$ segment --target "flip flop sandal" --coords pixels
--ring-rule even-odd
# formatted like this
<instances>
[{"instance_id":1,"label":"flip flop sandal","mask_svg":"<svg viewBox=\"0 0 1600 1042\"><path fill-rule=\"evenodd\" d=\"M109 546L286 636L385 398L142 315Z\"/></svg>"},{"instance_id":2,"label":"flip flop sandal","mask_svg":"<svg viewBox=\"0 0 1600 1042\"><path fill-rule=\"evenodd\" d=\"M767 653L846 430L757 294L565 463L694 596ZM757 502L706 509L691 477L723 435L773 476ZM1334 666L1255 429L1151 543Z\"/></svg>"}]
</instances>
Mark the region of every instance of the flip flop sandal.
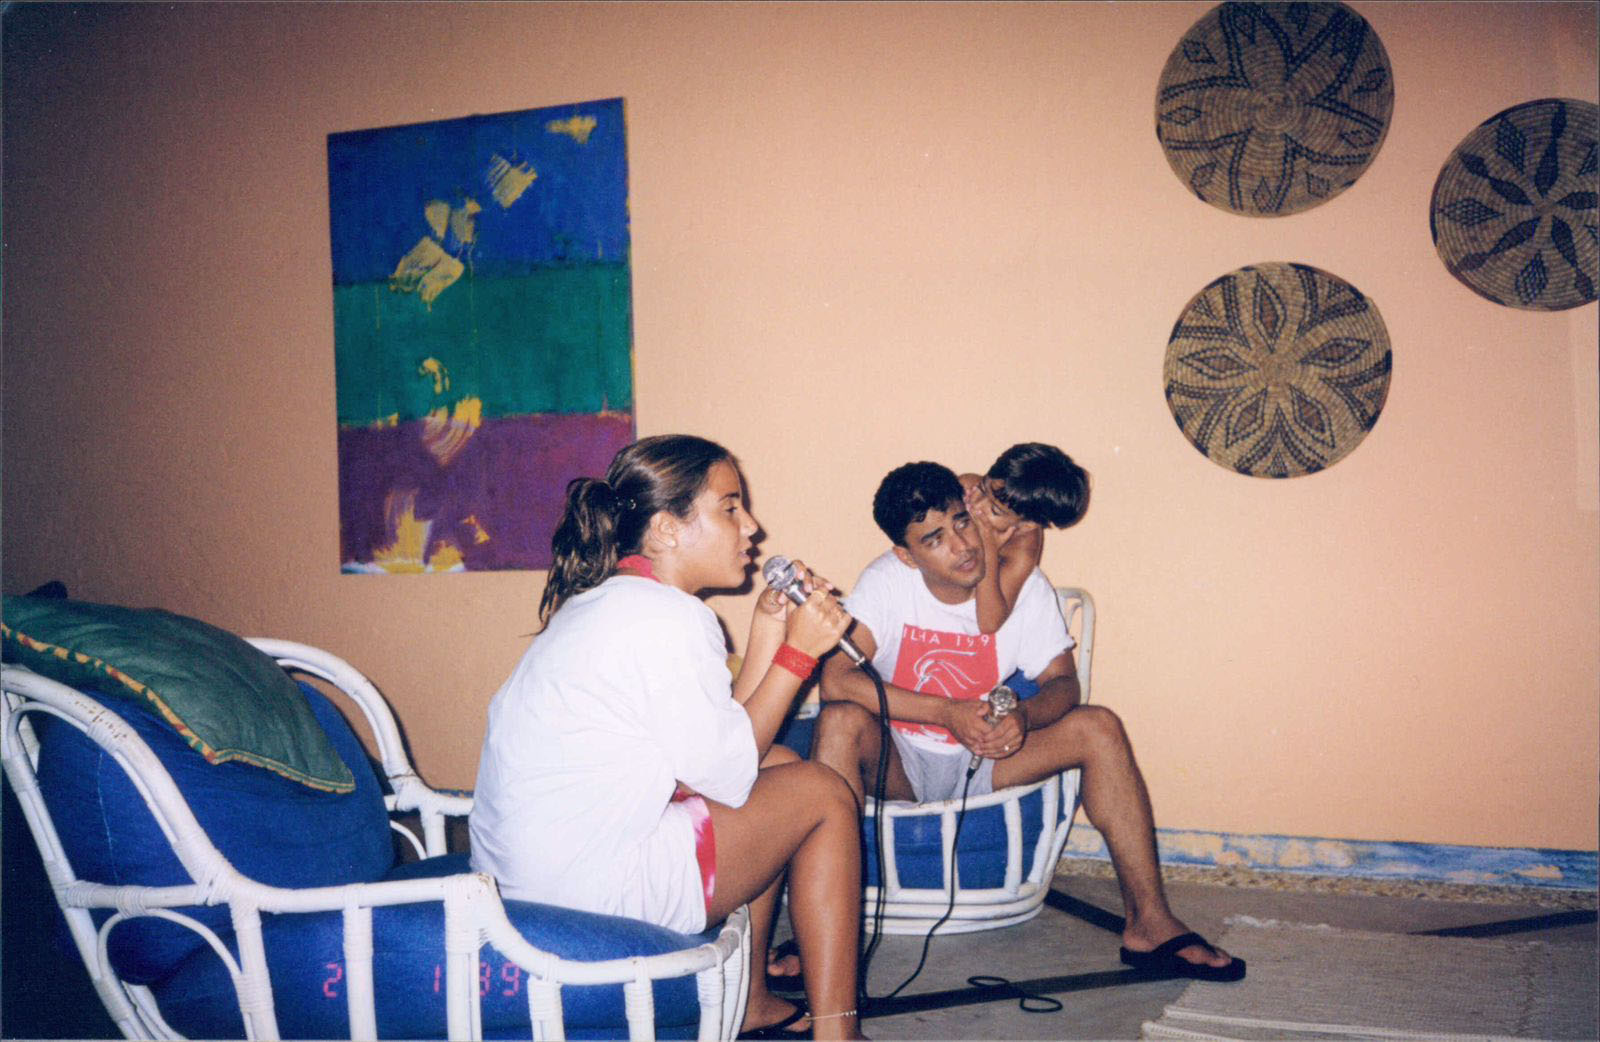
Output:
<instances>
[{"instance_id":1,"label":"flip flop sandal","mask_svg":"<svg viewBox=\"0 0 1600 1042\"><path fill-rule=\"evenodd\" d=\"M809 1011L804 998L795 1001L795 1011L785 1019L763 1027L741 1032L736 1037L741 1040L809 1040L814 1037L810 1024L799 1030L788 1030L794 1025L806 1017Z\"/></svg>"},{"instance_id":2,"label":"flip flop sandal","mask_svg":"<svg viewBox=\"0 0 1600 1042\"><path fill-rule=\"evenodd\" d=\"M1119 957L1123 963L1142 971L1157 972L1168 976L1215 982L1235 982L1246 976L1246 962L1240 958L1231 957L1229 962L1221 966L1213 966L1189 961L1178 954L1182 949L1196 945L1202 946L1215 953L1217 949L1196 932L1186 932L1170 939L1149 952L1137 952L1122 946Z\"/></svg>"}]
</instances>

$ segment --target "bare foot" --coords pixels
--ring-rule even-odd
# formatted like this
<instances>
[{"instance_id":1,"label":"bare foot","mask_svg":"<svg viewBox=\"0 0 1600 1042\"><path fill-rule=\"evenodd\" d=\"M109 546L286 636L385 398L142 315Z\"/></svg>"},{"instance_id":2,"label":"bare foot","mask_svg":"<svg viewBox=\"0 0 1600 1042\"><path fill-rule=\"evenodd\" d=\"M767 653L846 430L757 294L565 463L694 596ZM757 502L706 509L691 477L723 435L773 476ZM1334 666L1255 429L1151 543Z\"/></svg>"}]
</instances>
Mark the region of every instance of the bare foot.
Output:
<instances>
[{"instance_id":1,"label":"bare foot","mask_svg":"<svg viewBox=\"0 0 1600 1042\"><path fill-rule=\"evenodd\" d=\"M793 951L783 952L781 946L769 953L769 960L767 964L767 974L772 977L783 978L798 978L802 973L802 965L799 955Z\"/></svg>"}]
</instances>

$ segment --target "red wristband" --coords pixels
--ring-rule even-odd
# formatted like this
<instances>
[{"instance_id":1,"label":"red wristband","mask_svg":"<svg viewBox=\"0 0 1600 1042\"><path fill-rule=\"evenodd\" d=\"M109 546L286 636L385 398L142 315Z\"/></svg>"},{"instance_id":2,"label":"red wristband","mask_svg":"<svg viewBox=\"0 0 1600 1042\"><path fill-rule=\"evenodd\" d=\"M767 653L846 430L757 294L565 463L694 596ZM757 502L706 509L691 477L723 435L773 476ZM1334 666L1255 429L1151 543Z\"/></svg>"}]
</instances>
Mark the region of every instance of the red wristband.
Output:
<instances>
[{"instance_id":1,"label":"red wristband","mask_svg":"<svg viewBox=\"0 0 1600 1042\"><path fill-rule=\"evenodd\" d=\"M819 660L800 651L789 644L784 643L777 650L773 658L773 664L790 672L802 680L809 679Z\"/></svg>"}]
</instances>

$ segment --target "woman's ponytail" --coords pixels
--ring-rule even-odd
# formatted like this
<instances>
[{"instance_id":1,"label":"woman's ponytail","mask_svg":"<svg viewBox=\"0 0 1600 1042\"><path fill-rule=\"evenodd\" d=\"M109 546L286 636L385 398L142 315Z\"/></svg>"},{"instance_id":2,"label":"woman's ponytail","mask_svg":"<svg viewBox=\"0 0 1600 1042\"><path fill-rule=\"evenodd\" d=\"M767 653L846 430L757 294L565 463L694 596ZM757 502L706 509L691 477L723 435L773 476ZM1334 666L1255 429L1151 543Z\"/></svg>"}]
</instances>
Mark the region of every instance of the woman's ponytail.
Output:
<instances>
[{"instance_id":1,"label":"woman's ponytail","mask_svg":"<svg viewBox=\"0 0 1600 1042\"><path fill-rule=\"evenodd\" d=\"M567 598L599 585L614 572L619 556L617 533L621 505L615 491L603 480L581 477L568 482L564 512L552 539L552 564L539 607L540 623L547 623L550 616Z\"/></svg>"},{"instance_id":2,"label":"woman's ponytail","mask_svg":"<svg viewBox=\"0 0 1600 1042\"><path fill-rule=\"evenodd\" d=\"M692 512L694 498L704 486L712 465L734 458L719 444L693 435L663 435L643 438L617 452L604 479L576 478L567 485L565 510L552 539L552 564L539 608L541 626L569 598L599 585L612 575L620 558L641 550L650 519L660 510L686 519Z\"/></svg>"}]
</instances>

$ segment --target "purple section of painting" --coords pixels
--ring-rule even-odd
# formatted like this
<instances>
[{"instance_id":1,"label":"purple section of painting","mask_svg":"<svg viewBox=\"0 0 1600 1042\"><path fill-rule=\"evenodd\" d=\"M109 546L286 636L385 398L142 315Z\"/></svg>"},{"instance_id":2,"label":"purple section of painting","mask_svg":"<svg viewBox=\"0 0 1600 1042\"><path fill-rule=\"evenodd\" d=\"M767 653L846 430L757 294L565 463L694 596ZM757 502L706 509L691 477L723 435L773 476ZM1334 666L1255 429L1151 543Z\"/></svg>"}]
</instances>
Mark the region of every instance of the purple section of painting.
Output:
<instances>
[{"instance_id":1,"label":"purple section of painting","mask_svg":"<svg viewBox=\"0 0 1600 1042\"><path fill-rule=\"evenodd\" d=\"M603 476L616 452L635 439L632 413L534 415L486 420L449 466L440 466L424 445L421 421L385 428L341 428L339 434L339 476L341 515L341 562L365 564L396 541L394 513L407 494L414 494L414 517L432 523L426 552L431 555L442 540L460 549L466 570L547 569L551 562L551 538L563 510L567 482L578 476Z\"/></svg>"}]
</instances>

